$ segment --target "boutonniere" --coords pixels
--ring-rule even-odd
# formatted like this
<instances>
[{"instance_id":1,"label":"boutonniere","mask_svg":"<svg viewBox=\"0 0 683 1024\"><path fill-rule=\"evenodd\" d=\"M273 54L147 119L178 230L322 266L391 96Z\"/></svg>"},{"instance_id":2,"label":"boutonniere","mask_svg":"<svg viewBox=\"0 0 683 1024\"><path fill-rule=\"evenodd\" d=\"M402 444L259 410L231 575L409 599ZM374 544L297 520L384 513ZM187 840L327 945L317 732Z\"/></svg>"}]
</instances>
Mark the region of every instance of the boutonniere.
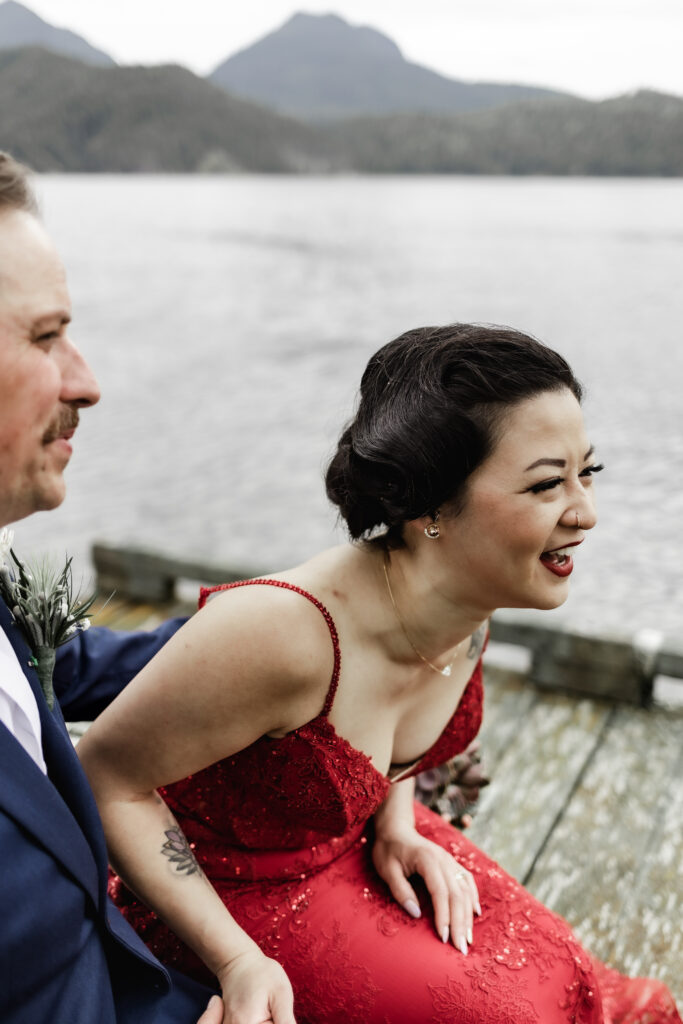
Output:
<instances>
[{"instance_id":1,"label":"boutonniere","mask_svg":"<svg viewBox=\"0 0 683 1024\"><path fill-rule=\"evenodd\" d=\"M95 597L82 598L80 589L74 591L72 573L72 559L68 558L63 568L57 571L48 561L30 567L17 556L12 548L13 532L3 528L0 532L0 594L12 613L32 652L37 672L48 706L52 710L54 706L53 674L57 648L72 639L78 631L87 629L90 624L88 614Z\"/></svg>"}]
</instances>

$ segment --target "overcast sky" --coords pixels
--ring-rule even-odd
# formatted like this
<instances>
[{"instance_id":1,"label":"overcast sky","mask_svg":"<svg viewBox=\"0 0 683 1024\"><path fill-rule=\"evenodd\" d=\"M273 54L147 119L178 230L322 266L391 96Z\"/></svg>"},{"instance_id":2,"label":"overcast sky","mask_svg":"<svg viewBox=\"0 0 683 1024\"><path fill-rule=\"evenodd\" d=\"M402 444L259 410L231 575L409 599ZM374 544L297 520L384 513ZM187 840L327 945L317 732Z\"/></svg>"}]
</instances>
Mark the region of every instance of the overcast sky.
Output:
<instances>
[{"instance_id":1,"label":"overcast sky","mask_svg":"<svg viewBox=\"0 0 683 1024\"><path fill-rule=\"evenodd\" d=\"M27 0L26 5L52 24L72 29L122 63L180 63L204 75L226 58L279 26L296 11L338 14L353 24L367 24L387 34L398 44L406 58L455 78L537 84L558 87L595 99L646 87L683 95L683 0L421 0L411 3L394 0L310 0L301 6L280 0L122 0Z\"/></svg>"}]
</instances>

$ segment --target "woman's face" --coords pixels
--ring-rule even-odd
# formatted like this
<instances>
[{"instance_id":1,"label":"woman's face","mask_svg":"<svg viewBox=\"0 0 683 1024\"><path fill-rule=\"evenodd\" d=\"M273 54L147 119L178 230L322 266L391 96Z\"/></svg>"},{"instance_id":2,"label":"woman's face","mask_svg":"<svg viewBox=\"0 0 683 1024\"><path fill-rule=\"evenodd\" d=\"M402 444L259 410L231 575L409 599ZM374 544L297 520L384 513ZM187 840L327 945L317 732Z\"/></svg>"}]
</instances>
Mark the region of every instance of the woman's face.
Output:
<instances>
[{"instance_id":1,"label":"woman's face","mask_svg":"<svg viewBox=\"0 0 683 1024\"><path fill-rule=\"evenodd\" d=\"M597 464L586 434L580 405L568 389L544 393L516 404L506 413L496 449L469 478L464 508L452 518L445 513L439 544L443 543L443 564L458 574L454 580L467 580L468 597L485 609L501 607L530 607L548 609L561 605L567 599L575 552L596 522L592 480Z\"/></svg>"}]
</instances>

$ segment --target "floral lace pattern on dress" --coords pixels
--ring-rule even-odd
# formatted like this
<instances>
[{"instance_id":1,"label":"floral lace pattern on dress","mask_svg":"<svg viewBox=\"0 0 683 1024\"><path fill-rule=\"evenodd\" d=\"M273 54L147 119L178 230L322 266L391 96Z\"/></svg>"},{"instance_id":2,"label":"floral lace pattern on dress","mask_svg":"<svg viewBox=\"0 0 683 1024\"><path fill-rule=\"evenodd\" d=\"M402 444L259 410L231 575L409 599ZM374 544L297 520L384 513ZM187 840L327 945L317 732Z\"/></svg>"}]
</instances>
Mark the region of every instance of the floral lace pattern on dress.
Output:
<instances>
[{"instance_id":1,"label":"floral lace pattern on dress","mask_svg":"<svg viewBox=\"0 0 683 1024\"><path fill-rule=\"evenodd\" d=\"M317 606L329 626L334 652L334 669L323 709L318 716L278 740L263 736L250 746L188 778L160 790L176 815L182 818L184 832L196 844L198 860L217 842L223 851L219 877L258 877L258 864L263 850L307 850L332 839L347 836L365 824L386 797L390 784L365 754L338 735L328 717L339 680L340 656L338 636L329 612L319 601L301 589L274 580L253 580L202 591L201 608L212 591L255 584L282 586L296 591ZM476 666L455 712L439 738L405 777L415 774L464 750L480 728L483 696L480 664ZM259 851L255 858L242 856L245 851ZM335 857L346 846L334 847Z\"/></svg>"},{"instance_id":2,"label":"floral lace pattern on dress","mask_svg":"<svg viewBox=\"0 0 683 1024\"><path fill-rule=\"evenodd\" d=\"M474 940L467 957L436 936L430 897L420 881L413 879L423 915L414 920L395 901L372 865L373 815L385 798L391 785L366 756L338 735L328 719L339 677L340 654L336 630L327 610L312 595L291 587L318 607L328 624L335 652L335 666L324 708L316 718L277 741L265 737L238 753L162 790L205 872L234 917L267 954L282 963L293 985L297 1024L663 1024L682 1024L667 988L655 981L626 978L596 962L581 947L565 922L545 908L455 829L420 804L414 806L419 833L448 850L476 879L483 913L474 922ZM209 976L206 967L114 877L109 892L159 959L202 980ZM465 749L480 727L482 708L481 667L478 663L450 722L434 745L410 771L411 775L440 763ZM260 580L240 583L288 586L277 581Z\"/></svg>"}]
</instances>

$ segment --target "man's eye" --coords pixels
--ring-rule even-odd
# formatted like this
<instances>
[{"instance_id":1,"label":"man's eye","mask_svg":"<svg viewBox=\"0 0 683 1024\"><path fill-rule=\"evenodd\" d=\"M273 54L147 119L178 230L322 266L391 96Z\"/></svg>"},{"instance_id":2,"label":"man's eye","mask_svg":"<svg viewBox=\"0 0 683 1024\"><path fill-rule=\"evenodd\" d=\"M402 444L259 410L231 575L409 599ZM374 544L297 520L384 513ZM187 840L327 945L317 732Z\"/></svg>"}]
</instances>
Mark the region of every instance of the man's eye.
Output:
<instances>
[{"instance_id":1,"label":"man's eye","mask_svg":"<svg viewBox=\"0 0 683 1024\"><path fill-rule=\"evenodd\" d=\"M50 342L56 340L59 336L59 331L52 331L39 334L35 339L36 343L41 343Z\"/></svg>"},{"instance_id":2,"label":"man's eye","mask_svg":"<svg viewBox=\"0 0 683 1024\"><path fill-rule=\"evenodd\" d=\"M543 481L528 488L529 491L536 494L545 491L550 490L562 483L564 479L559 477L544 481Z\"/></svg>"}]
</instances>

